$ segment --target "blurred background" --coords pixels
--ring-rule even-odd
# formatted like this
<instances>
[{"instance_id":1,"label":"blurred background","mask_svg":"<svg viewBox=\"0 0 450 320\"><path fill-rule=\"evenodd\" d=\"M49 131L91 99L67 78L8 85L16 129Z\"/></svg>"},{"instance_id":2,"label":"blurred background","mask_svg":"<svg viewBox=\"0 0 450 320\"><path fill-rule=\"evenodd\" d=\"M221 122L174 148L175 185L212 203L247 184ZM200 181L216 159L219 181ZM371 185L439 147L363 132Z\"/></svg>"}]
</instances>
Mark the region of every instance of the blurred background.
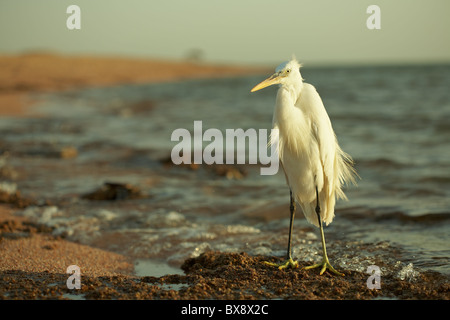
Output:
<instances>
[{"instance_id":1,"label":"blurred background","mask_svg":"<svg viewBox=\"0 0 450 320\"><path fill-rule=\"evenodd\" d=\"M358 187L348 187L349 202L338 202L335 221L326 230L330 256L336 268L363 271L373 263L402 276L415 277L418 268L449 274L450 194L450 93L450 2L446 0L401 0L241 1L41 0L1 0L0 5L0 196L0 200L18 206L18 214L50 226L55 234L74 241L112 251L136 259L137 274L158 276L158 272L178 272L183 260L209 250L217 250L283 256L287 239L289 192L281 171L275 176L259 176L259 166L174 166L170 159L170 151L176 143L169 140L174 129L183 128L192 131L194 120L203 120L203 130L216 127L223 132L228 128L271 128L276 87L250 94L250 89L270 74L278 64L295 55L302 64L302 77L318 88L342 148L354 157L361 180ZM320 260L320 242L318 232L299 215L295 223L294 257L307 262ZM68 30L66 8L74 3L81 8L81 30ZM381 30L369 30L366 25L368 5L377 4L381 10Z\"/></svg>"},{"instance_id":2,"label":"blurred background","mask_svg":"<svg viewBox=\"0 0 450 320\"><path fill-rule=\"evenodd\" d=\"M450 58L450 44L447 37L450 24L448 17L450 6L447 0L434 0L427 2L419 0L375 1L358 1L352 0L290 1L284 0L276 2L267 0L231 1L211 1L203 0L185 1L177 0L164 2L132 0L128 1L50 0L35 1L31 0L3 0L0 5L0 53L21 53L27 51L54 51L66 54L84 54L129 56L171 59L199 59L214 63L273 64L286 59L293 53L307 65L329 64L408 63L425 63L448 62ZM81 9L81 29L72 31L66 29L67 6L77 4ZM370 4L377 4L381 10L381 30L369 30L366 26L366 21L370 15L365 12Z\"/></svg>"}]
</instances>

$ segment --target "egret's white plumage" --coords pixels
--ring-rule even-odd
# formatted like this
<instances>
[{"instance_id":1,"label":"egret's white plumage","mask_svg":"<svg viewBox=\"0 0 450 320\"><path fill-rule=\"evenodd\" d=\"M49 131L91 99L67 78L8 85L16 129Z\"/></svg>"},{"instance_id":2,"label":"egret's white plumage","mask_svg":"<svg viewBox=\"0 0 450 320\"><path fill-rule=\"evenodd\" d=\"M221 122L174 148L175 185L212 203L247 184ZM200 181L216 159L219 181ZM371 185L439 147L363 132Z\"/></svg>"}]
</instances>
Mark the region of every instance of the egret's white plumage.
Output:
<instances>
[{"instance_id":1,"label":"egret's white plumage","mask_svg":"<svg viewBox=\"0 0 450 320\"><path fill-rule=\"evenodd\" d=\"M276 104L273 116L273 128L278 130L278 136L273 141L278 140L278 151L281 164L294 200L299 203L307 220L316 226L321 227L317 214L319 213L322 221L328 224L333 220L335 203L337 198L347 199L342 188L345 183L355 183L356 173L352 166L353 162L350 156L343 151L339 146L329 118L322 101L314 86L303 81L300 72L301 66L294 57L293 59L278 66L274 74L253 88L253 92L274 84L280 84L276 99ZM320 214L316 209L320 204Z\"/></svg>"}]
</instances>

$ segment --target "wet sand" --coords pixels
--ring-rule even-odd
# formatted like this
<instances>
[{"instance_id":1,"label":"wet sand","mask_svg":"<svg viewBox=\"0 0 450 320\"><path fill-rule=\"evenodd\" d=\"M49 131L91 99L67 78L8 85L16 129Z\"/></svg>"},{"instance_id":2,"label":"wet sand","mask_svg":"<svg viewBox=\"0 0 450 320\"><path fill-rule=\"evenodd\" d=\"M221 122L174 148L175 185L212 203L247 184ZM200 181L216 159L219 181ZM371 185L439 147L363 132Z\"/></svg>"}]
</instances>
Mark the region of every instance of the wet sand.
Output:
<instances>
[{"instance_id":1,"label":"wet sand","mask_svg":"<svg viewBox=\"0 0 450 320\"><path fill-rule=\"evenodd\" d=\"M266 266L261 262L277 258L262 256L250 256L245 253L228 253L209 251L196 258L186 260L182 266L185 275L175 274L157 277L135 276L133 263L129 257L69 241L61 237L54 236L51 229L16 215L15 212L34 204L33 200L25 198L18 191L8 194L0 191L0 299L225 299L372 299L376 298L411 299L450 299L448 277L434 272L423 272L413 281L404 281L392 276L383 276L380 290L367 289L368 274L345 270L346 277L339 277L326 273L320 277L317 270L306 271L299 269L282 271ZM33 54L15 57L0 57L0 68L5 71L0 74L0 116L35 116L29 94L37 92L62 90L93 86L105 86L119 84L178 80L179 79L254 73L256 69L228 66L210 66L187 63L178 63L111 58L65 57L47 54ZM66 272L67 266L77 264L81 270L81 290L67 289L66 282L69 276ZM14 172L2 172L3 177ZM99 196L94 193L88 196L95 197ZM300 266L307 265L300 260Z\"/></svg>"}]
</instances>

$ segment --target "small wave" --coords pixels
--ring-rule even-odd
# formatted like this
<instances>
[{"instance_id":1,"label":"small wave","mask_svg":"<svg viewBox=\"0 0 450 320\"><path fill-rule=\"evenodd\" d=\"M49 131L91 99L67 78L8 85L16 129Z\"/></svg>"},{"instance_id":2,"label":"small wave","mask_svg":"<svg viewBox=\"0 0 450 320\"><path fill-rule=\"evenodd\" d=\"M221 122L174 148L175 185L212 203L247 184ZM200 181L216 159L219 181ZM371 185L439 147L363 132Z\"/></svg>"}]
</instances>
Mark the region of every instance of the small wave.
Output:
<instances>
[{"instance_id":1,"label":"small wave","mask_svg":"<svg viewBox=\"0 0 450 320\"><path fill-rule=\"evenodd\" d=\"M395 220L399 222L409 222L416 223L414 222L425 223L439 223L450 220L450 212L429 213L421 215L410 215L404 212L400 211L387 211L382 208L377 209L373 209L360 206L352 207L341 209L336 210L336 214L349 220L362 220L366 219L381 222L386 221L390 221Z\"/></svg>"},{"instance_id":2,"label":"small wave","mask_svg":"<svg viewBox=\"0 0 450 320\"><path fill-rule=\"evenodd\" d=\"M446 195L444 194L446 193L433 190L423 189L418 189L410 191L409 191L407 195L410 197L428 197L433 196L442 197Z\"/></svg>"},{"instance_id":3,"label":"small wave","mask_svg":"<svg viewBox=\"0 0 450 320\"><path fill-rule=\"evenodd\" d=\"M400 162L385 158L377 158L379 159L363 160L356 160L355 162L359 165L365 166L368 167L380 167L387 168L385 167L392 168L404 168L408 167L408 165Z\"/></svg>"},{"instance_id":4,"label":"small wave","mask_svg":"<svg viewBox=\"0 0 450 320\"><path fill-rule=\"evenodd\" d=\"M425 177L419 180L419 182L424 183L431 183L446 184L450 184L450 177L448 176L432 176L428 177Z\"/></svg>"},{"instance_id":5,"label":"small wave","mask_svg":"<svg viewBox=\"0 0 450 320\"><path fill-rule=\"evenodd\" d=\"M450 125L449 127L447 118L443 118L442 120L437 120L439 121L435 124L434 129L435 133L440 134L448 134L450 131Z\"/></svg>"},{"instance_id":6,"label":"small wave","mask_svg":"<svg viewBox=\"0 0 450 320\"><path fill-rule=\"evenodd\" d=\"M450 212L436 213L432 213L415 216L408 215L402 212L393 212L389 213L385 213L376 217L376 221L397 220L403 222L410 222L417 223L415 222L424 223L439 223L450 220Z\"/></svg>"}]
</instances>

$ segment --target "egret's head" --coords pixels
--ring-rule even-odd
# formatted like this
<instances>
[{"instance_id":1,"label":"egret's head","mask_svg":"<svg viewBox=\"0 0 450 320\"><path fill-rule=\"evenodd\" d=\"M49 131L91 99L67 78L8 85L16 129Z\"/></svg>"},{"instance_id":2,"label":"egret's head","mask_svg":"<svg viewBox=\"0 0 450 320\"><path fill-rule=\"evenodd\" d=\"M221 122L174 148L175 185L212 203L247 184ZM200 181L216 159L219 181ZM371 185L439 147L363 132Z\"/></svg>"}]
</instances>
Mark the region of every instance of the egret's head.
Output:
<instances>
[{"instance_id":1,"label":"egret's head","mask_svg":"<svg viewBox=\"0 0 450 320\"><path fill-rule=\"evenodd\" d=\"M300 74L300 69L301 65L294 57L289 61L285 62L281 64L276 68L275 73L265 80L255 86L251 91L252 92L257 91L264 88L275 84L288 85L294 85L302 82L302 78Z\"/></svg>"}]
</instances>

